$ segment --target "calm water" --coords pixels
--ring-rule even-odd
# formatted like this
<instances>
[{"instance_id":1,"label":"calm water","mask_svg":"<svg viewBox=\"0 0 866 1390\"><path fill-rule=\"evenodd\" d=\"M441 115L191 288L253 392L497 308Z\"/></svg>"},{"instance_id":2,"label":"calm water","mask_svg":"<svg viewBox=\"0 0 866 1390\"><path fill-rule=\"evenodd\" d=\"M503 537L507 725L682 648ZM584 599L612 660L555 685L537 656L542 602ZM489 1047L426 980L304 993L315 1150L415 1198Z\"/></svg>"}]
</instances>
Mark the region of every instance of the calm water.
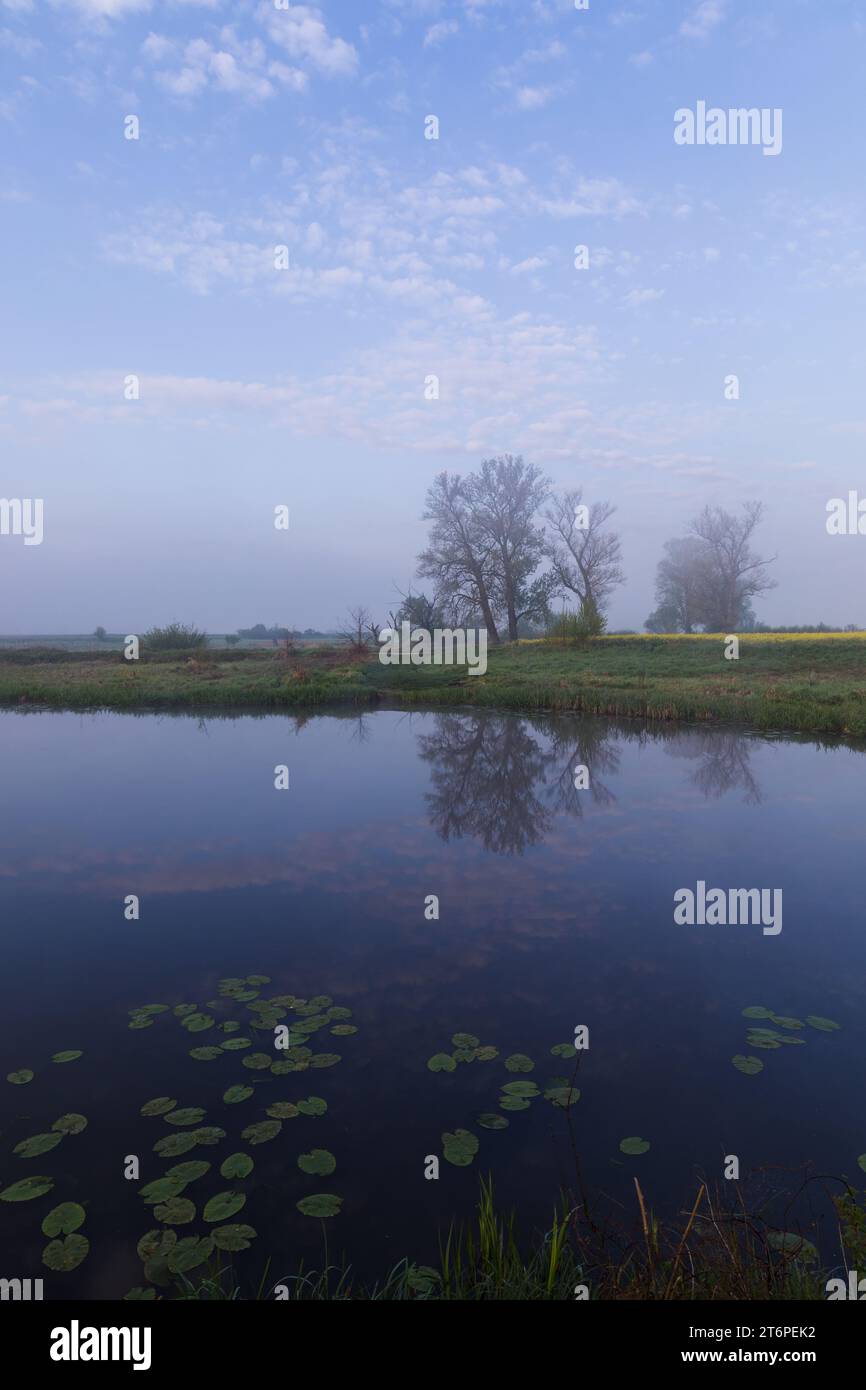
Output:
<instances>
[{"instance_id":1,"label":"calm water","mask_svg":"<svg viewBox=\"0 0 866 1390\"><path fill-rule=\"evenodd\" d=\"M311 1192L341 1195L343 1211L327 1223L330 1257L346 1253L362 1275L376 1276L405 1253L424 1263L435 1256L438 1227L473 1208L479 1173L492 1172L500 1200L545 1226L559 1188L575 1179L564 1115L541 1096L499 1133L477 1127L478 1112L495 1111L509 1053L528 1054L540 1087L573 1066L549 1053L582 1023L591 1028L573 1120L586 1185L631 1206L634 1172L658 1209L675 1211L695 1188L696 1173L720 1178L723 1154L781 1170L760 1180L795 1190L801 1166L854 1177L866 1143L864 1112L864 754L855 749L714 730L644 731L636 724L459 713L217 718L2 713L4 833L0 854L2 1074L25 1067L37 1074L28 1086L0 1085L0 1188L34 1172L56 1178L50 1196L0 1207L1 1276L46 1277L46 1296L118 1297L143 1280L135 1242L156 1223L137 1190L171 1164L203 1157L214 1168L183 1193L200 1207L217 1191L236 1187L249 1193L240 1220L260 1233L236 1267L254 1285L273 1254L272 1278L322 1260L322 1227L294 1205ZM218 1024L237 1017L256 1050L272 1049L272 1035L249 1032L246 1004L217 999L219 979L268 974L260 996L325 994L351 1010L356 1036L313 1035L312 1050L340 1053L339 1065L276 1077L242 1066L243 1050L200 1063L188 1051L227 1040ZM783 933L764 937L759 926L675 926L672 894L702 879L712 886L783 889ZM221 1144L163 1160L152 1144L177 1128L139 1114L142 1103L161 1094L207 1110L205 1123L228 1131ZM72 1274L42 1269L42 1216L65 1199L86 1204L90 1257ZM800 1031L807 1044L757 1052L745 1044L745 1006L838 1020L840 1032ZM327 1099L327 1115L288 1119L275 1140L250 1148L239 1133L272 1103L311 1095ZM439 1182L424 1180L424 1156L441 1152L441 1133L461 1126L478 1133L481 1151L468 1169L442 1162ZM425 1062L462 1030L499 1049L500 1057L433 1075ZM198 1003L217 1023L191 1036L170 1011L145 1030L128 1030L128 1011L149 1003ZM71 1110L87 1115L89 1126L40 1158L18 1159L12 1147ZM338 1160L332 1177L309 1177L297 1169L297 1154L326 1147ZM257 1161L243 1185L219 1177L219 1162L241 1149ZM235 1081L255 1084L250 1100L226 1106L221 1095ZM730 1063L737 1052L759 1056L764 1071L747 1077ZM652 1149L637 1159L619 1153L624 1136L645 1137ZM124 920L123 899L134 892L142 900L140 921ZM142 1180L124 1180L124 1159L140 1155ZM290 767L290 790L274 790L274 765ZM574 765L589 767L590 790L574 790ZM84 1049L79 1061L52 1064L58 1049ZM439 896L439 920L425 920L425 898ZM179 1236L206 1230L197 1218Z\"/></svg>"}]
</instances>

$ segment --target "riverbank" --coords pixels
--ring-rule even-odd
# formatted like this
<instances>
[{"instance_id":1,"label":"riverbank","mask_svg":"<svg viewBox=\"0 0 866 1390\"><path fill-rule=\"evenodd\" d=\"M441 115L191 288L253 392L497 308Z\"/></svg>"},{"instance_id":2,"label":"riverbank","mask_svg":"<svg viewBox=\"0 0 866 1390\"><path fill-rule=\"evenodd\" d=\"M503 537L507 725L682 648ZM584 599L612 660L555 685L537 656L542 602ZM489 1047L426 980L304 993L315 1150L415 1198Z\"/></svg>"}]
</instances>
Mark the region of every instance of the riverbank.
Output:
<instances>
[{"instance_id":1,"label":"riverbank","mask_svg":"<svg viewBox=\"0 0 866 1390\"><path fill-rule=\"evenodd\" d=\"M692 722L725 722L759 729L866 737L866 633L836 635L741 635L738 660L726 660L724 635L604 637L581 646L534 640L490 650L486 675L469 675L465 667L405 667L380 665L373 650L356 654L335 645L299 647L296 652L215 650L154 655L130 663L119 653L65 652L52 648L4 651L0 656L0 705L67 709L308 708L337 703L496 707L517 712L552 711Z\"/></svg>"}]
</instances>

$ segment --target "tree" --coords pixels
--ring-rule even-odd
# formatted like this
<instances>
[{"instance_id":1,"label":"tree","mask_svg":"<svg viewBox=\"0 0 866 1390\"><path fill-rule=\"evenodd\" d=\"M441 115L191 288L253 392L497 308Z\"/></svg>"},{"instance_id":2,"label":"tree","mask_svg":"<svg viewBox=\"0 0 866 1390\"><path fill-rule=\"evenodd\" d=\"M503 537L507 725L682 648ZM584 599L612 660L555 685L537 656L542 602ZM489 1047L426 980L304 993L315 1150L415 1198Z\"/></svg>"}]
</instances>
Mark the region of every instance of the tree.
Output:
<instances>
[{"instance_id":1,"label":"tree","mask_svg":"<svg viewBox=\"0 0 866 1390\"><path fill-rule=\"evenodd\" d=\"M499 643L499 633L494 617L491 587L494 581L494 544L476 521L467 484L458 476L443 472L437 476L427 494L423 518L432 522L428 546L419 556L418 574L434 580L437 596L455 623L462 623L479 612L493 644Z\"/></svg>"},{"instance_id":2,"label":"tree","mask_svg":"<svg viewBox=\"0 0 866 1390\"><path fill-rule=\"evenodd\" d=\"M96 627L93 634L100 642L105 640L106 636L106 629L101 625Z\"/></svg>"},{"instance_id":3,"label":"tree","mask_svg":"<svg viewBox=\"0 0 866 1390\"><path fill-rule=\"evenodd\" d=\"M751 547L752 538L763 517L763 505L759 502L744 503L739 517L719 507L707 506L689 529L691 533L704 547L701 565L702 589L699 599L701 618L707 631L733 631L751 616L751 599L775 587L777 583L766 575L766 568L773 560L759 557Z\"/></svg>"},{"instance_id":4,"label":"tree","mask_svg":"<svg viewBox=\"0 0 866 1390\"><path fill-rule=\"evenodd\" d=\"M544 534L535 518L549 493L549 483L538 468L524 461L521 456L505 455L483 461L479 472L470 476L466 485L474 522L489 549L493 577L492 586L494 598L504 613L510 641L518 641L518 623L523 619L544 619L548 616L553 580L549 575L532 580L544 553Z\"/></svg>"},{"instance_id":5,"label":"tree","mask_svg":"<svg viewBox=\"0 0 866 1390\"><path fill-rule=\"evenodd\" d=\"M351 647L354 652L359 653L363 652L368 648L371 629L371 616L369 611L364 605L350 609L338 636Z\"/></svg>"},{"instance_id":6,"label":"tree","mask_svg":"<svg viewBox=\"0 0 866 1390\"><path fill-rule=\"evenodd\" d=\"M580 488L570 490L553 498L544 515L548 525L545 547L558 588L576 596L580 604L591 603L601 612L613 591L625 578L621 565L621 545L618 535L607 527L616 507L606 502L584 505Z\"/></svg>"},{"instance_id":7,"label":"tree","mask_svg":"<svg viewBox=\"0 0 866 1390\"><path fill-rule=\"evenodd\" d=\"M412 628L431 632L437 629L443 629L447 626L443 609L435 599L430 599L423 593L415 595L410 592L403 596L403 601L393 618L392 627L398 628L403 621L409 622Z\"/></svg>"},{"instance_id":8,"label":"tree","mask_svg":"<svg viewBox=\"0 0 866 1390\"><path fill-rule=\"evenodd\" d=\"M707 557L704 544L695 537L667 541L664 547L665 555L658 564L655 590L658 607L644 624L648 631L693 633L696 625L702 622L702 609L709 583L706 568Z\"/></svg>"}]
</instances>

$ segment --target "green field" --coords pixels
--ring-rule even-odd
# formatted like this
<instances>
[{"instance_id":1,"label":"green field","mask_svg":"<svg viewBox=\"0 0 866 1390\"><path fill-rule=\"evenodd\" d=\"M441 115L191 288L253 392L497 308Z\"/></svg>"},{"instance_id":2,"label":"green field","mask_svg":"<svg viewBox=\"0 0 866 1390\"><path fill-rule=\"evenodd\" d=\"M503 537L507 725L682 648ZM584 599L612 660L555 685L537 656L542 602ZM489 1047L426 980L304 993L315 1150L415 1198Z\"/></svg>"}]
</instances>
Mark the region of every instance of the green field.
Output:
<instances>
[{"instance_id":1,"label":"green field","mask_svg":"<svg viewBox=\"0 0 866 1390\"><path fill-rule=\"evenodd\" d=\"M75 652L50 648L0 651L0 704L34 707L144 709L223 707L300 709L334 703L495 707L519 711L567 711L655 720L732 722L765 730L787 730L866 737L866 633L836 635L746 635L741 638L739 660L725 660L723 635L598 637L584 647L531 640L489 651L487 675L471 677L463 667L383 666L372 651L356 655L332 644L301 648L292 656L282 651L210 650L191 655L171 653L127 663L119 653Z\"/></svg>"}]
</instances>

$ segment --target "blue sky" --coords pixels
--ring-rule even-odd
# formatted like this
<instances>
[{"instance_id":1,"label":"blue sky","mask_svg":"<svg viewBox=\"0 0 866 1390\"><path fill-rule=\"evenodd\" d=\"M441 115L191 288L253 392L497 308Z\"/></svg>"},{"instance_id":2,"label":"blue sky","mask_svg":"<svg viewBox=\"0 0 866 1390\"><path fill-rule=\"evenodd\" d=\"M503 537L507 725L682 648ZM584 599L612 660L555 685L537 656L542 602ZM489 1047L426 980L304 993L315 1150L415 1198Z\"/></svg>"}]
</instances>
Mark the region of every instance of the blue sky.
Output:
<instances>
[{"instance_id":1,"label":"blue sky","mask_svg":"<svg viewBox=\"0 0 866 1390\"><path fill-rule=\"evenodd\" d=\"M865 538L826 535L826 500L866 486L866 354L861 326L866 274L863 174L866 13L860 0L593 0L583 12L570 0L336 0L317 5L169 0L0 0L0 241L3 281L0 345L0 494L45 499L44 543L0 536L0 632L132 630L180 618L220 631L263 620L330 627L356 602L383 616L412 581L426 487L439 469L466 470L493 453L524 453L564 486L617 504L627 582L610 606L612 625L639 627L649 610L660 548L706 503L766 502L762 547L776 556L777 589L758 606L766 621L866 621ZM755 146L679 146L673 139L675 110L708 105L781 109L784 147L775 158ZM275 505L291 507L290 532L273 530ZM124 378L139 376L140 399L124 400ZM589 269L574 269L575 245L589 246ZM724 399L727 375L740 377L740 399ZM424 400L427 376L439 376L440 399ZM128 115L139 118L140 139L123 138ZM424 139L427 116L439 118L439 140ZM285 245L290 267L275 269L273 248Z\"/></svg>"}]
</instances>

